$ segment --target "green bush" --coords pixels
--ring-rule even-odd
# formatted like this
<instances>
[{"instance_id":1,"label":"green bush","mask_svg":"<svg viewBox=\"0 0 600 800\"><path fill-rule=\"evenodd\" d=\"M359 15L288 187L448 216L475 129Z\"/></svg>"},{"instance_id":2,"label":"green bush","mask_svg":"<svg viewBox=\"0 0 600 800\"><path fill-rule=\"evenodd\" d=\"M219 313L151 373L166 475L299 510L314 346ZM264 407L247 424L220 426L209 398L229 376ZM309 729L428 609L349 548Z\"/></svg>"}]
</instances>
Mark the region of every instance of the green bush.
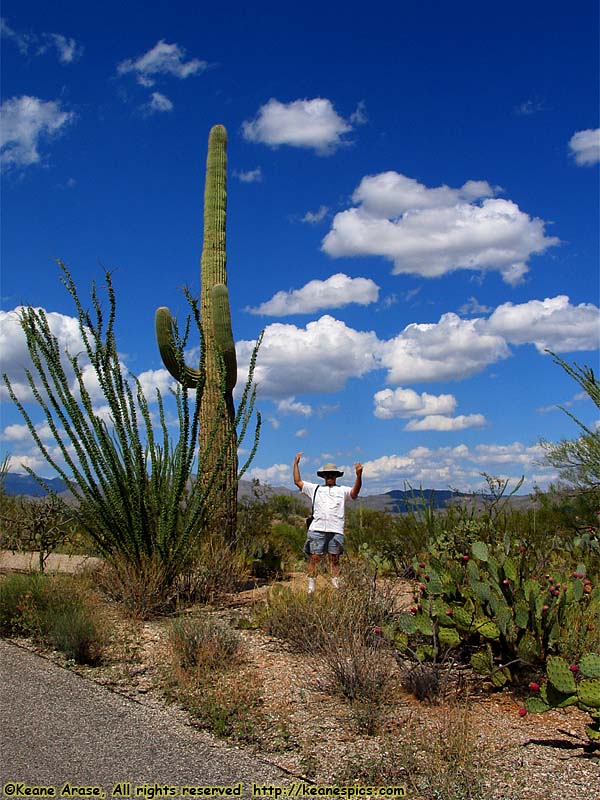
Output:
<instances>
[{"instance_id":1,"label":"green bush","mask_svg":"<svg viewBox=\"0 0 600 800\"><path fill-rule=\"evenodd\" d=\"M83 664L94 664L101 660L105 639L105 630L97 609L90 598L79 588L74 580L65 576L44 576L36 574L23 575L13 574L0 582L0 629L4 636L29 636L64 653L68 658Z\"/></svg>"},{"instance_id":2,"label":"green bush","mask_svg":"<svg viewBox=\"0 0 600 800\"><path fill-rule=\"evenodd\" d=\"M347 516L346 531L346 543L349 552L360 554L375 563L381 571L402 576L409 572L414 557L425 545L427 532L422 520L415 514L397 514L369 509L350 509Z\"/></svg>"},{"instance_id":3,"label":"green bush","mask_svg":"<svg viewBox=\"0 0 600 800\"><path fill-rule=\"evenodd\" d=\"M40 606L44 594L44 590L47 580L39 574L23 574L13 573L0 580L0 633L4 636L26 636L32 633L32 627L35 623L34 610Z\"/></svg>"}]
</instances>

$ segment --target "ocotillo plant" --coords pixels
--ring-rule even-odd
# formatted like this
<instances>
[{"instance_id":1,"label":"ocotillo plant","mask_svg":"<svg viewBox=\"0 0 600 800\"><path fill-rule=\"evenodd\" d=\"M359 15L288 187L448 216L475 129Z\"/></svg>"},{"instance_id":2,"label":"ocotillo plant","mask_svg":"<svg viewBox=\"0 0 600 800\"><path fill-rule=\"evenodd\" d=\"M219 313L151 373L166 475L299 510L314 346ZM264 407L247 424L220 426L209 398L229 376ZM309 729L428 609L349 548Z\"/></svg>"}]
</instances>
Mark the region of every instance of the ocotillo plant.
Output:
<instances>
[{"instance_id":1,"label":"ocotillo plant","mask_svg":"<svg viewBox=\"0 0 600 800\"><path fill-rule=\"evenodd\" d=\"M119 556L140 572L148 562L156 563L162 574L162 583L166 592L186 565L198 527L209 515L208 498L189 479L195 457L197 433L197 412L203 382L199 380L194 399L181 389L174 393L180 432L175 441L169 435L162 398L157 391L158 421L156 432L148 402L138 378L125 375L115 337L116 297L109 271L104 276L108 302L108 313L94 284L92 290L92 312L86 311L70 272L59 261L65 286L75 304L81 348L73 355L64 350L44 310L26 307L21 310L20 321L33 367L25 370L25 381L43 414L56 446L43 442L34 422L6 374L2 376L10 396L21 413L43 457L63 479L76 502L73 511L102 554L110 559ZM173 360L181 365L188 332L181 336L173 327ZM89 386L89 375L94 377L109 415L100 414ZM199 309L192 303L193 316L199 332ZM46 482L25 467L48 492ZM70 511L60 497L54 499Z\"/></svg>"},{"instance_id":2,"label":"ocotillo plant","mask_svg":"<svg viewBox=\"0 0 600 800\"><path fill-rule=\"evenodd\" d=\"M226 183L227 162L226 155L227 134L223 125L215 125L209 135L204 204L204 238L201 265L201 319L204 347L201 357L201 370L196 370L185 365L181 369L173 355L171 328L174 323L167 308L159 308L156 313L156 326L158 343L165 366L184 387L195 387L203 374L205 382L200 408L199 443L200 447L198 480L214 486L216 472L220 473L218 497L213 501L219 504L218 523L227 540L233 544L236 536L237 506L236 490L238 479L236 420L233 397L237 376L236 352L232 331L227 285L226 256Z\"/></svg>"}]
</instances>

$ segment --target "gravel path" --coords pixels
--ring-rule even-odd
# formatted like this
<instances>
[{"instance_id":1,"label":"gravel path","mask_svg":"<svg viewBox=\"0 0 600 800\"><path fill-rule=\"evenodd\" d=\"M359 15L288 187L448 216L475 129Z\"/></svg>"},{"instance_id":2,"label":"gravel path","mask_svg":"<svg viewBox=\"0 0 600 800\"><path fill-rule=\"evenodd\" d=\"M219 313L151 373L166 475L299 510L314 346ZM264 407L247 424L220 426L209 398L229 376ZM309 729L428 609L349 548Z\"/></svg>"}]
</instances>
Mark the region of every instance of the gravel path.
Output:
<instances>
[{"instance_id":1,"label":"gravel path","mask_svg":"<svg viewBox=\"0 0 600 800\"><path fill-rule=\"evenodd\" d=\"M135 797L136 785L176 786L178 796L182 785L207 786L243 784L242 794L251 795L253 782L280 786L289 783L287 775L276 767L219 742L184 724L162 709L150 708L116 694L24 649L0 639L0 783L6 796L11 796L10 782L22 782L30 786L55 786L58 798L65 782L83 786L101 786L110 799L115 783L131 782L131 796ZM145 794L149 798L166 795L155 791Z\"/></svg>"}]
</instances>

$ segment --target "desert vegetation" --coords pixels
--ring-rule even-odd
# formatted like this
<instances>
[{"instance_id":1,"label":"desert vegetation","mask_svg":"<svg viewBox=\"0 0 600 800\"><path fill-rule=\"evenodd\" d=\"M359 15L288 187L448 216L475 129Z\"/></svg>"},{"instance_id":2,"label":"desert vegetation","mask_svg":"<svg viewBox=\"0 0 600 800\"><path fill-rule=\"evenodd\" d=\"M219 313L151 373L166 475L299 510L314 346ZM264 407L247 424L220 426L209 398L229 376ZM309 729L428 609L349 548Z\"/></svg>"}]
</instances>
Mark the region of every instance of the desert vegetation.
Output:
<instances>
[{"instance_id":1,"label":"desert vegetation","mask_svg":"<svg viewBox=\"0 0 600 800\"><path fill-rule=\"evenodd\" d=\"M225 130L211 131L205 203L208 251L203 263L203 307L188 294L190 318L181 330L165 308L157 313L158 346L175 381L169 399L158 393L156 418L136 376L124 376L115 339L116 297L110 273L104 274L108 314L94 285L88 313L69 270L61 264L62 280L76 308L84 353L62 354L43 311L27 307L20 318L34 369L25 376L56 442L51 450L39 437L35 424L6 376L5 384L45 459L69 486L69 499L49 491L41 502L7 496L0 482L3 549L39 552L39 573L0 579L0 634L62 653L68 664L86 665L110 683L119 669L131 679L136 658L162 697L186 707L196 725L275 754L289 753L294 772L315 781L403 783L421 798L508 797L492 794L477 748L475 710L482 697L508 696L523 716L569 709L582 713L578 748L593 756L600 743L600 527L599 433L574 420L578 437L557 444L545 443L546 457L560 472L561 483L532 497L528 508L518 510L510 500L520 487L488 475L486 493L437 510L415 489L412 510L402 515L360 509L347 515L347 555L341 591L320 588L313 597L289 577L303 571L306 508L297 498L274 496L256 481L249 499L237 501L237 486L258 445L261 418L254 416L253 358L238 408L234 409L235 358L224 272ZM101 556L103 566L83 578L43 574L49 555L55 549ZM348 732L339 758L327 761L317 742L320 715L314 704L324 704L338 726L324 734L339 743L339 729ZM599 382L591 369L556 360L600 408ZM192 327L201 341L199 369L186 366L184 354ZM92 369L109 413L99 413L85 385ZM255 418L254 436L245 465L238 466L237 452ZM423 725L419 709L444 706L445 712ZM179 426L173 438L167 423L166 402L172 403ZM152 629L150 651L142 642ZM223 240L223 253L209 248Z\"/></svg>"}]
</instances>

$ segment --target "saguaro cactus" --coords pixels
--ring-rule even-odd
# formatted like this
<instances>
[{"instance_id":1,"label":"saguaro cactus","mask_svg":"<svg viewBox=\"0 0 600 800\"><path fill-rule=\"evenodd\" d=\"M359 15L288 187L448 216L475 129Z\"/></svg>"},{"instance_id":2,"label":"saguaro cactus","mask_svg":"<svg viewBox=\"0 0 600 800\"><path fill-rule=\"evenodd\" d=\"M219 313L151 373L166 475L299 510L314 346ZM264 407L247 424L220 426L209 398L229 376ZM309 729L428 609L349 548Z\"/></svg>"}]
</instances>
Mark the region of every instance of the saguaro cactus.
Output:
<instances>
[{"instance_id":1,"label":"saguaro cactus","mask_svg":"<svg viewBox=\"0 0 600 800\"><path fill-rule=\"evenodd\" d=\"M176 356L173 335L173 321L168 308L159 308L156 313L156 334L163 362L171 374L185 386L191 388L204 382L200 410L199 442L200 446L200 472L197 479L214 485L216 471L220 473L218 483L221 508L217 518L224 534L230 542L234 541L236 532L237 506L236 488L238 477L236 422L233 395L237 377L237 365L227 286L226 255L226 183L227 161L226 155L227 133L223 125L215 125L209 135L204 202L204 237L201 264L201 293L200 304L203 345L200 368L195 369L180 363Z\"/></svg>"}]
</instances>

